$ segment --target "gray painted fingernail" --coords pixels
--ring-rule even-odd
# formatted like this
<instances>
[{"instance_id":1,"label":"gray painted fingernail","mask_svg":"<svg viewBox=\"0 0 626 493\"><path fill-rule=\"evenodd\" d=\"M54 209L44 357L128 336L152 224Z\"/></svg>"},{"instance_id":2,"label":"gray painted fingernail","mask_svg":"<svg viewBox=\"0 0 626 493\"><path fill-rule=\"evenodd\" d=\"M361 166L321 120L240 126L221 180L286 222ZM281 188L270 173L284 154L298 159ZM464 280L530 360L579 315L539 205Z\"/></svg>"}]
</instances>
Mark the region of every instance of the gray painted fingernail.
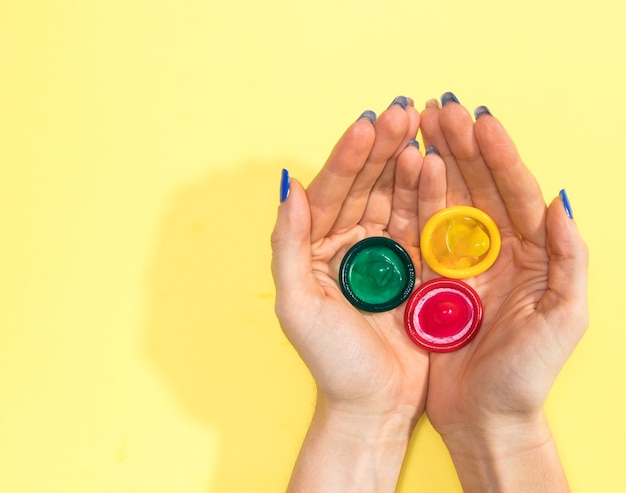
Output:
<instances>
[{"instance_id":1,"label":"gray painted fingernail","mask_svg":"<svg viewBox=\"0 0 626 493\"><path fill-rule=\"evenodd\" d=\"M461 104L460 103L458 99L453 92L445 92L441 97L441 103L442 107L446 105L447 103L452 102L459 104Z\"/></svg>"},{"instance_id":2,"label":"gray painted fingernail","mask_svg":"<svg viewBox=\"0 0 626 493\"><path fill-rule=\"evenodd\" d=\"M412 139L407 143L407 147L412 146L418 148L416 149L420 149L420 146L419 141L416 140L416 139Z\"/></svg>"},{"instance_id":3,"label":"gray painted fingernail","mask_svg":"<svg viewBox=\"0 0 626 493\"><path fill-rule=\"evenodd\" d=\"M375 112L370 110L366 110L361 114L357 120L357 121L363 119L367 119L373 124L375 123L377 116Z\"/></svg>"},{"instance_id":4,"label":"gray painted fingernail","mask_svg":"<svg viewBox=\"0 0 626 493\"><path fill-rule=\"evenodd\" d=\"M394 106L394 105L398 105L402 107L405 111L407 108L409 103L409 99L405 96L397 96L392 102L389 106L388 109Z\"/></svg>"},{"instance_id":5,"label":"gray painted fingernail","mask_svg":"<svg viewBox=\"0 0 626 493\"><path fill-rule=\"evenodd\" d=\"M476 120L479 118L484 115L492 115L488 107L484 106L478 106L474 111L474 115Z\"/></svg>"}]
</instances>

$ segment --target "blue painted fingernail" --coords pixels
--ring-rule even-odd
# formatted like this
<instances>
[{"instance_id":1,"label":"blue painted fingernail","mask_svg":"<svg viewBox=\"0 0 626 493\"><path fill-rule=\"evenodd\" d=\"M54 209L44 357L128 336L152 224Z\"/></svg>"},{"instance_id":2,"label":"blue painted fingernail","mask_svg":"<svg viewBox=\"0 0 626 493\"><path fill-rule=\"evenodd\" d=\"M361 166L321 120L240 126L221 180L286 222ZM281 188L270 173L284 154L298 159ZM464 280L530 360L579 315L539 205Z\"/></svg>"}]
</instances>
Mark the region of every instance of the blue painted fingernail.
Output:
<instances>
[{"instance_id":1,"label":"blue painted fingernail","mask_svg":"<svg viewBox=\"0 0 626 493\"><path fill-rule=\"evenodd\" d=\"M388 109L394 106L394 105L398 105L402 107L405 111L407 108L409 103L409 99L405 96L397 96L392 102L389 106Z\"/></svg>"},{"instance_id":2,"label":"blue painted fingernail","mask_svg":"<svg viewBox=\"0 0 626 493\"><path fill-rule=\"evenodd\" d=\"M407 143L407 147L410 146L417 147L415 148L420 149L420 146L419 141L416 140L416 139L412 139Z\"/></svg>"},{"instance_id":3,"label":"blue painted fingernail","mask_svg":"<svg viewBox=\"0 0 626 493\"><path fill-rule=\"evenodd\" d=\"M566 189L562 189L559 193L559 195L563 204L564 210L565 208L566 213L570 219L573 219L573 213L569 199L565 190Z\"/></svg>"},{"instance_id":4,"label":"blue painted fingernail","mask_svg":"<svg viewBox=\"0 0 626 493\"><path fill-rule=\"evenodd\" d=\"M374 124L377 118L377 116L375 112L370 110L366 110L361 114L357 120L357 121L363 119L367 119L373 124Z\"/></svg>"},{"instance_id":5,"label":"blue painted fingernail","mask_svg":"<svg viewBox=\"0 0 626 493\"><path fill-rule=\"evenodd\" d=\"M484 115L492 115L488 107L484 106L478 106L474 111L474 115L476 120L479 118Z\"/></svg>"},{"instance_id":6,"label":"blue painted fingernail","mask_svg":"<svg viewBox=\"0 0 626 493\"><path fill-rule=\"evenodd\" d=\"M433 146L430 146L426 149L425 154L427 155L433 153L439 155L441 155L440 154L437 148Z\"/></svg>"},{"instance_id":7,"label":"blue painted fingernail","mask_svg":"<svg viewBox=\"0 0 626 493\"><path fill-rule=\"evenodd\" d=\"M461 103L459 101L455 94L451 92L446 92L440 97L442 107L446 105L447 103L452 102L459 104Z\"/></svg>"},{"instance_id":8,"label":"blue painted fingernail","mask_svg":"<svg viewBox=\"0 0 626 493\"><path fill-rule=\"evenodd\" d=\"M290 186L290 179L288 170L282 169L281 175L280 188L280 203L283 203L287 198L289 194Z\"/></svg>"}]
</instances>

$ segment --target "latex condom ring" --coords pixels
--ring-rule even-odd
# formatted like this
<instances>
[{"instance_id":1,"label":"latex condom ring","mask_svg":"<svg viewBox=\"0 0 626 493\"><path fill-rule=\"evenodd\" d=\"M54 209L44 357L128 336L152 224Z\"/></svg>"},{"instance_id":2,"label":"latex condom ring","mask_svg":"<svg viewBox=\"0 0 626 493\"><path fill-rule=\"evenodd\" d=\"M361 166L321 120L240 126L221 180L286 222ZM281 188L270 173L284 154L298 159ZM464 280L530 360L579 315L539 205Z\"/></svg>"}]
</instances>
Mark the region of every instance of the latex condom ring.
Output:
<instances>
[{"instance_id":1,"label":"latex condom ring","mask_svg":"<svg viewBox=\"0 0 626 493\"><path fill-rule=\"evenodd\" d=\"M371 237L360 241L350 248L342 260L339 272L339 283L344 295L353 305L362 310L372 312L380 312L390 310L398 306L408 298L412 291L415 284L415 270L409 255L397 242L385 237Z\"/></svg>"},{"instance_id":2,"label":"latex condom ring","mask_svg":"<svg viewBox=\"0 0 626 493\"><path fill-rule=\"evenodd\" d=\"M445 277L457 279L462 279L475 276L487 270L496 261L501 245L501 239L499 231L493 219L484 212L476 208L468 206L456 206L441 210L430 218L425 225L421 237L420 246L422 257L429 267L438 274Z\"/></svg>"},{"instance_id":3,"label":"latex condom ring","mask_svg":"<svg viewBox=\"0 0 626 493\"><path fill-rule=\"evenodd\" d=\"M459 349L469 343L476 335L482 323L483 311L481 300L478 295L470 286L459 280L439 278L427 282L418 287L409 299L405 311L405 328L410 339L419 346L429 351L436 352L449 352Z\"/></svg>"}]
</instances>

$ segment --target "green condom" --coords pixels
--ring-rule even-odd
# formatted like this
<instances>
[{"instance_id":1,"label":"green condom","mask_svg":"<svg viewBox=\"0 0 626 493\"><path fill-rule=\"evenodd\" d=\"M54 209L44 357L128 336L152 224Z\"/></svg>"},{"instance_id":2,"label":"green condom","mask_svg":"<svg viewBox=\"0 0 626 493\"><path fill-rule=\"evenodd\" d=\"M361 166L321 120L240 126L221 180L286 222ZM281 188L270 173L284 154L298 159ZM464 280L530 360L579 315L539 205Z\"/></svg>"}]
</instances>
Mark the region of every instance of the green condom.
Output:
<instances>
[{"instance_id":1,"label":"green condom","mask_svg":"<svg viewBox=\"0 0 626 493\"><path fill-rule=\"evenodd\" d=\"M362 310L372 312L380 312L390 310L398 306L408 298L415 284L415 272L413 264L408 254L397 242L385 237L371 237L363 240L351 247L342 260L339 273L339 283L345 296L353 305Z\"/></svg>"}]
</instances>

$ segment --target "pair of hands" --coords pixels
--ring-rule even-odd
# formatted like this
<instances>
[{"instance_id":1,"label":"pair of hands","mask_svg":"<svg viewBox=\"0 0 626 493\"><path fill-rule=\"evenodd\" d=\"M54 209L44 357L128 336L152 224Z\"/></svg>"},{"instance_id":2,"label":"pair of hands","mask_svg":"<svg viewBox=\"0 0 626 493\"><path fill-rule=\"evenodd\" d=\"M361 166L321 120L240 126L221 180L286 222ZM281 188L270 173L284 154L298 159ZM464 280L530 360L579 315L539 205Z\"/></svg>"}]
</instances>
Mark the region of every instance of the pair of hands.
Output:
<instances>
[{"instance_id":1,"label":"pair of hands","mask_svg":"<svg viewBox=\"0 0 626 493\"><path fill-rule=\"evenodd\" d=\"M289 197L281 204L272 237L273 271L277 290L276 309L282 328L310 370L318 386L318 400L323 400L327 408L346 416L395 417L413 426L424 412L449 447L462 449L470 436L481 441L542 419L544 402L557 375L587 327L586 281L587 249L558 197L547 207L538 184L517 153L515 145L497 119L484 109L475 122L467 110L449 97L442 107L432 99L420 114L406 98L399 98L373 123L367 118L360 118L347 129L334 148L328 160L306 190L292 178ZM487 212L497 223L503 240L499 258L487 272L467 281L480 294L484 308L483 325L470 345L449 354L426 353L407 338L403 324L404 304L386 313L363 313L346 301L337 283L338 266L347 250L363 237L386 236L400 243L409 253L415 265L418 283L437 277L421 259L419 247L420 230L433 213L453 205L471 205ZM420 129L426 146L438 150L424 155L411 143Z\"/></svg>"}]
</instances>

